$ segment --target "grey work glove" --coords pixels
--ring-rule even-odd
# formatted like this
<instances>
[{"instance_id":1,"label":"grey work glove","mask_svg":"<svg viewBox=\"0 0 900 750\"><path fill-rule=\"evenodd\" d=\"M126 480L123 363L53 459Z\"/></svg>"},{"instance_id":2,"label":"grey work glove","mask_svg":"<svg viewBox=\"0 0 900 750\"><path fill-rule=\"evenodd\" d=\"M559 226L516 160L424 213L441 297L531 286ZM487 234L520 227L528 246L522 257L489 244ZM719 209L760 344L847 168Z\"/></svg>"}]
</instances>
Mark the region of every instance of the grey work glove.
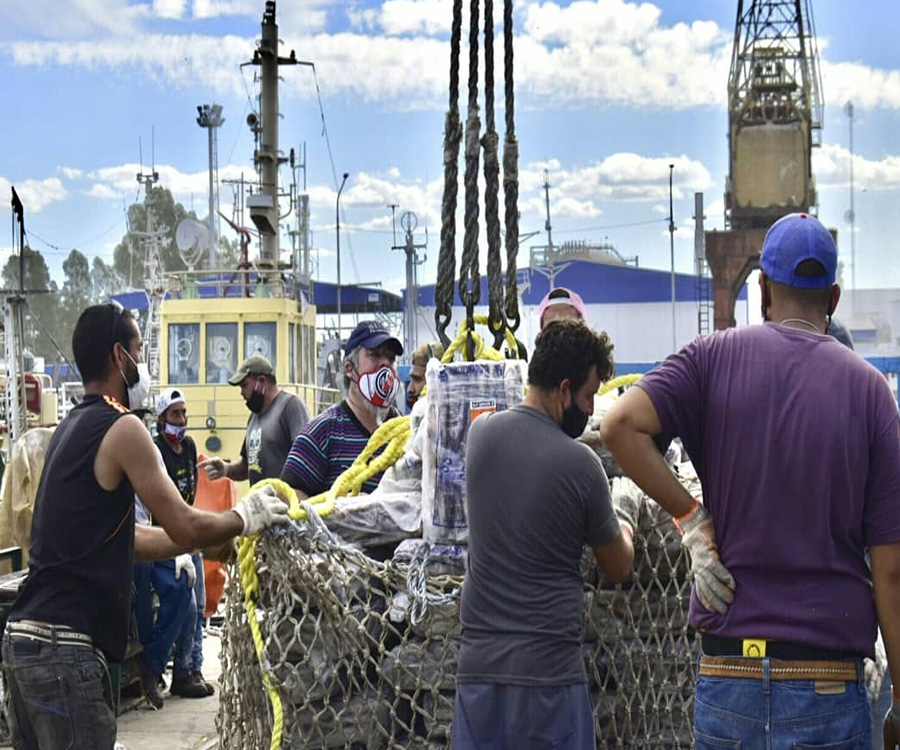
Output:
<instances>
[{"instance_id":1,"label":"grey work glove","mask_svg":"<svg viewBox=\"0 0 900 750\"><path fill-rule=\"evenodd\" d=\"M287 524L290 520L288 515L289 507L277 495L271 486L267 485L255 490L236 504L233 510L241 517L244 523L244 528L240 535L249 536L257 534L261 531L275 524Z\"/></svg>"},{"instance_id":2,"label":"grey work glove","mask_svg":"<svg viewBox=\"0 0 900 750\"><path fill-rule=\"evenodd\" d=\"M676 525L682 533L682 545L690 551L691 565L697 595L703 606L720 614L724 614L733 600L735 584L733 577L721 563L716 545L715 532L712 519L702 504L697 503L690 512L675 521Z\"/></svg>"},{"instance_id":3,"label":"grey work glove","mask_svg":"<svg viewBox=\"0 0 900 750\"><path fill-rule=\"evenodd\" d=\"M628 477L614 477L611 482L611 500L614 511L619 520L627 524L633 533L637 530L643 493L641 489Z\"/></svg>"},{"instance_id":4,"label":"grey work glove","mask_svg":"<svg viewBox=\"0 0 900 750\"><path fill-rule=\"evenodd\" d=\"M187 576L189 588L193 588L196 578L196 571L191 554L182 554L175 557L175 576L176 580L180 579L181 572L185 572Z\"/></svg>"},{"instance_id":5,"label":"grey work glove","mask_svg":"<svg viewBox=\"0 0 900 750\"><path fill-rule=\"evenodd\" d=\"M222 478L226 476L226 471L225 462L220 457L212 457L198 463L198 468L205 469L208 479L215 480Z\"/></svg>"}]
</instances>

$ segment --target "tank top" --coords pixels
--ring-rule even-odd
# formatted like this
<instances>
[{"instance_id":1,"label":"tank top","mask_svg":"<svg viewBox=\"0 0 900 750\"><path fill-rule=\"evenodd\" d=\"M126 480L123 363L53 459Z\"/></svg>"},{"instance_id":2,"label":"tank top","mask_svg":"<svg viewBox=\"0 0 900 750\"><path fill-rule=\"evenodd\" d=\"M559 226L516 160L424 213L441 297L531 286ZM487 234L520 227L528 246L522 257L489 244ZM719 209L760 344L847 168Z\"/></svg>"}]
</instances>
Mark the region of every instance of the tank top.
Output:
<instances>
[{"instance_id":1,"label":"tank top","mask_svg":"<svg viewBox=\"0 0 900 750\"><path fill-rule=\"evenodd\" d=\"M95 479L94 462L102 439L118 418L130 412L116 400L107 396L89 395L66 416L57 428L50 442L36 497L32 529L28 576L9 617L10 621L29 619L67 626L89 635L110 660L123 661L126 647L131 606L132 569L134 546L134 490L126 478L112 491L104 490Z\"/></svg>"}]
</instances>

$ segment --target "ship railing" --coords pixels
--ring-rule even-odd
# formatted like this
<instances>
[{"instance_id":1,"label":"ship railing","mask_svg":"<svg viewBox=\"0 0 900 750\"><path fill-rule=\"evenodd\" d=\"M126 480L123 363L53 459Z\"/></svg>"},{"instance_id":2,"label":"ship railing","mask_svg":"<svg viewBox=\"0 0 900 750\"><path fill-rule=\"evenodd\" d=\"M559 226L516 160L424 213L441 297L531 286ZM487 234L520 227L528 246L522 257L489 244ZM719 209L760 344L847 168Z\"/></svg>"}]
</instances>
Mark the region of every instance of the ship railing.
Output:
<instances>
[{"instance_id":1,"label":"ship railing","mask_svg":"<svg viewBox=\"0 0 900 750\"><path fill-rule=\"evenodd\" d=\"M231 298L298 298L301 293L308 291L309 283L296 276L288 269L255 269L215 270L192 270L166 273L165 278L167 297L173 299Z\"/></svg>"}]
</instances>

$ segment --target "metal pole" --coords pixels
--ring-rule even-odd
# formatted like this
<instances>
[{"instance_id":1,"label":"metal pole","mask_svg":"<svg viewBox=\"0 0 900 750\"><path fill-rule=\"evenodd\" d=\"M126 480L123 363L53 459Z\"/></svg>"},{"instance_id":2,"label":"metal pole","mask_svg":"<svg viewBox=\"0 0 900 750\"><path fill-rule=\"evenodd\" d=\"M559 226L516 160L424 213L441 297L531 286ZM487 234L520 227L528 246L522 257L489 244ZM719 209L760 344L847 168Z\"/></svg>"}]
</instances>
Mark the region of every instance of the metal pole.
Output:
<instances>
[{"instance_id":1,"label":"metal pole","mask_svg":"<svg viewBox=\"0 0 900 750\"><path fill-rule=\"evenodd\" d=\"M676 338L676 291L675 276L674 253L674 234L675 228L673 212L673 176L674 164L669 164L669 209L670 256L671 266L671 291L672 313L672 351L675 352L677 347Z\"/></svg>"},{"instance_id":2,"label":"metal pole","mask_svg":"<svg viewBox=\"0 0 900 750\"><path fill-rule=\"evenodd\" d=\"M852 101L848 101L845 105L844 109L848 117L849 123L850 179L850 207L848 213L850 225L851 259L851 282L855 294L856 289L855 272L856 272L855 249L855 221L854 198L854 156L853 131L854 107Z\"/></svg>"},{"instance_id":3,"label":"metal pole","mask_svg":"<svg viewBox=\"0 0 900 750\"><path fill-rule=\"evenodd\" d=\"M340 240L340 209L339 211L341 193L350 174L345 172L336 197L336 243L337 265L337 309L338 337L341 337L342 304L341 293L341 263Z\"/></svg>"}]
</instances>

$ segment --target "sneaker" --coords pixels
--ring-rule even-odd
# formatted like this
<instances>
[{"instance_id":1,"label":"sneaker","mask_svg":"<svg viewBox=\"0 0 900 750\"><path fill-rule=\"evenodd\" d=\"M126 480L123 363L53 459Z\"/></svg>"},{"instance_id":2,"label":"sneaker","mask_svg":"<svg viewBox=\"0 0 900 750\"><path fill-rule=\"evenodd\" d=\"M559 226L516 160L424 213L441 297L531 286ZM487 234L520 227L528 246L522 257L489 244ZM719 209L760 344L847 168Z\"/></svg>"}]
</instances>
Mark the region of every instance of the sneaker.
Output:
<instances>
[{"instance_id":1,"label":"sneaker","mask_svg":"<svg viewBox=\"0 0 900 750\"><path fill-rule=\"evenodd\" d=\"M188 698L201 698L210 696L207 690L206 684L197 680L192 673L184 677L173 678L170 689L170 694Z\"/></svg>"},{"instance_id":2,"label":"sneaker","mask_svg":"<svg viewBox=\"0 0 900 750\"><path fill-rule=\"evenodd\" d=\"M154 710L160 710L164 704L164 700L158 686L159 675L153 675L143 667L140 668L140 680L142 691Z\"/></svg>"},{"instance_id":3,"label":"sneaker","mask_svg":"<svg viewBox=\"0 0 900 750\"><path fill-rule=\"evenodd\" d=\"M203 675L201 670L197 669L192 672L193 678L198 681L205 686L207 691L207 695L211 696L215 693L215 689L214 685L205 679Z\"/></svg>"}]
</instances>

